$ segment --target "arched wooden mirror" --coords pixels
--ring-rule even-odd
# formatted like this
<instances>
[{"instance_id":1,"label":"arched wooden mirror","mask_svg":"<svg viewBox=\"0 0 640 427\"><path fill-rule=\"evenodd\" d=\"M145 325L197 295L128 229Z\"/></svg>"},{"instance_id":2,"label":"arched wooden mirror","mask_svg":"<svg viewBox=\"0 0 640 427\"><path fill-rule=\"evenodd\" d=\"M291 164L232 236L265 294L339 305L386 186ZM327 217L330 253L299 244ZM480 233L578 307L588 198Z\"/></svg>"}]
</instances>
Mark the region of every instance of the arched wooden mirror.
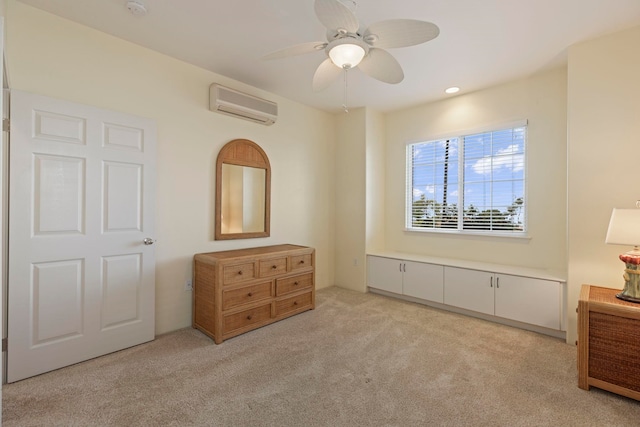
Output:
<instances>
[{"instance_id":1,"label":"arched wooden mirror","mask_svg":"<svg viewBox=\"0 0 640 427\"><path fill-rule=\"evenodd\" d=\"M244 139L236 139L226 144L217 156L216 171L215 237L216 240L268 237L270 233L270 182L271 172L269 160L262 148L252 141Z\"/></svg>"}]
</instances>

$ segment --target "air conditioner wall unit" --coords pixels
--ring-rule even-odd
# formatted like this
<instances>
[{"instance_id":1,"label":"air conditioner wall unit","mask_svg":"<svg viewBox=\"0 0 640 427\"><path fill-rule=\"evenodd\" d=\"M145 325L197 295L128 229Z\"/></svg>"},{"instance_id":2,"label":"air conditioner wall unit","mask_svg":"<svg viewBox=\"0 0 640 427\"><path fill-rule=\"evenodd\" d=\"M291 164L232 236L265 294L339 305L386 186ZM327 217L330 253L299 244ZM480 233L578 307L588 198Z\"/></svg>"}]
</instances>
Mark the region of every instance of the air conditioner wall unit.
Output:
<instances>
[{"instance_id":1,"label":"air conditioner wall unit","mask_svg":"<svg viewBox=\"0 0 640 427\"><path fill-rule=\"evenodd\" d=\"M212 111L232 116L266 125L271 125L276 122L278 110L276 103L237 91L214 83L210 87L210 102L209 109Z\"/></svg>"}]
</instances>

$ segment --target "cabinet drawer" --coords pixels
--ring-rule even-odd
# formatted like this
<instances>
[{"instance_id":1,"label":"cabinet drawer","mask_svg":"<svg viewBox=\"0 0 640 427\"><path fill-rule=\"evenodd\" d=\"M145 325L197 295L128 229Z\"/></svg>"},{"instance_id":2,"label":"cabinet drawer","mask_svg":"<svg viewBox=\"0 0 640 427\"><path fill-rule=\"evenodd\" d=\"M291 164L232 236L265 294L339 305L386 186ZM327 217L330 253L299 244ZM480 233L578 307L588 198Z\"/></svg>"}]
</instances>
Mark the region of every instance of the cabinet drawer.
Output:
<instances>
[{"instance_id":1,"label":"cabinet drawer","mask_svg":"<svg viewBox=\"0 0 640 427\"><path fill-rule=\"evenodd\" d=\"M276 296L280 296L289 293L311 287L313 284L313 273L305 274L276 280Z\"/></svg>"},{"instance_id":2,"label":"cabinet drawer","mask_svg":"<svg viewBox=\"0 0 640 427\"><path fill-rule=\"evenodd\" d=\"M253 262L248 263L229 265L225 265L223 268L223 284L226 285L240 282L250 280L255 278L255 268Z\"/></svg>"},{"instance_id":3,"label":"cabinet drawer","mask_svg":"<svg viewBox=\"0 0 640 427\"><path fill-rule=\"evenodd\" d=\"M305 254L301 255L297 255L291 256L291 270L294 271L300 269L306 269L312 267L312 258L311 254Z\"/></svg>"},{"instance_id":4,"label":"cabinet drawer","mask_svg":"<svg viewBox=\"0 0 640 427\"><path fill-rule=\"evenodd\" d=\"M287 260L286 256L281 258L274 258L266 260L260 260L259 265L259 277L266 277L284 274L287 272Z\"/></svg>"},{"instance_id":5,"label":"cabinet drawer","mask_svg":"<svg viewBox=\"0 0 640 427\"><path fill-rule=\"evenodd\" d=\"M250 325L261 323L267 321L271 318L271 303L269 303L255 308L224 316L223 323L223 334L225 334Z\"/></svg>"},{"instance_id":6,"label":"cabinet drawer","mask_svg":"<svg viewBox=\"0 0 640 427\"><path fill-rule=\"evenodd\" d=\"M276 302L276 316L280 316L290 312L305 308L310 308L312 301L312 293L308 292L301 295L296 296L283 299Z\"/></svg>"},{"instance_id":7,"label":"cabinet drawer","mask_svg":"<svg viewBox=\"0 0 640 427\"><path fill-rule=\"evenodd\" d=\"M272 297L272 282L270 281L247 286L240 288L224 290L222 297L222 308L225 310L249 303Z\"/></svg>"}]
</instances>

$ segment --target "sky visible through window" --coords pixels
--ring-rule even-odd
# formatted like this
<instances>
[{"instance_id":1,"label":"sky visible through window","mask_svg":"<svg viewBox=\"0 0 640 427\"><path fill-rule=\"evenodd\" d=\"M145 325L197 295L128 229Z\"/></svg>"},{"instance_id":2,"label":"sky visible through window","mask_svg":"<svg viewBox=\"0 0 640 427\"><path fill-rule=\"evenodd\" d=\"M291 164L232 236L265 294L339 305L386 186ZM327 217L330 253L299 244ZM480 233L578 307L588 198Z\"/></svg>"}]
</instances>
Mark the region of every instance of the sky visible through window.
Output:
<instances>
[{"instance_id":1,"label":"sky visible through window","mask_svg":"<svg viewBox=\"0 0 640 427\"><path fill-rule=\"evenodd\" d=\"M459 205L463 206L463 228L476 229L505 229L523 231L525 166L524 151L526 132L526 127L514 128L416 144L412 144L412 172L413 226L435 228L457 228ZM419 220L441 217L443 221L439 223ZM459 167L464 167L461 175ZM464 191L461 199L459 191Z\"/></svg>"}]
</instances>

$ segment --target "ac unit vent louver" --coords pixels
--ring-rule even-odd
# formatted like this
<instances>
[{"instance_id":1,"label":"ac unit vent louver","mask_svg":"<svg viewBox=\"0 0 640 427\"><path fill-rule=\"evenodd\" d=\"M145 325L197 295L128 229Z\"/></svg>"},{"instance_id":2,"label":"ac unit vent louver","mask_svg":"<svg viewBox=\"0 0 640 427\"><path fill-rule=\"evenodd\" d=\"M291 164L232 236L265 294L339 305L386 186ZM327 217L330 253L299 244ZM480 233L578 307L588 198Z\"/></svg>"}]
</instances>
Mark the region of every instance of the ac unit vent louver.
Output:
<instances>
[{"instance_id":1,"label":"ac unit vent louver","mask_svg":"<svg viewBox=\"0 0 640 427\"><path fill-rule=\"evenodd\" d=\"M214 83L210 87L210 110L216 112L248 120L265 125L272 125L277 120L277 104L273 102L269 101L231 89Z\"/></svg>"}]
</instances>

